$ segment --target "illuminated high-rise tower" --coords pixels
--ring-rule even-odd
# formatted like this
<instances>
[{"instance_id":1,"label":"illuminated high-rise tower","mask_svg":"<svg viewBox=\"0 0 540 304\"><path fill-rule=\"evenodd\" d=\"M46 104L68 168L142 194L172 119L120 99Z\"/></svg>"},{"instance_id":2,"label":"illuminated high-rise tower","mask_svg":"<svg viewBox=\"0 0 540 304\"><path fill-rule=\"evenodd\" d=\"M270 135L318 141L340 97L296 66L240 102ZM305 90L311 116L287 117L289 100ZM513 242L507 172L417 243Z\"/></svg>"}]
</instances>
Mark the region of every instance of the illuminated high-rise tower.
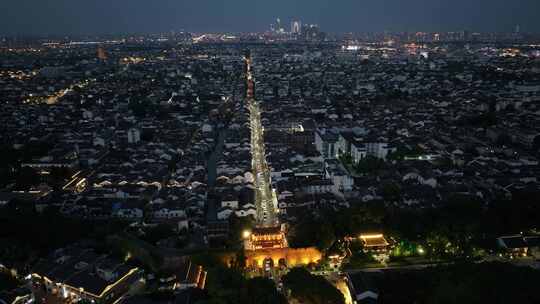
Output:
<instances>
[{"instance_id":1,"label":"illuminated high-rise tower","mask_svg":"<svg viewBox=\"0 0 540 304\"><path fill-rule=\"evenodd\" d=\"M276 23L276 31L282 33L283 33L284 29L283 31L283 27L282 27L280 18L277 18Z\"/></svg>"},{"instance_id":2,"label":"illuminated high-rise tower","mask_svg":"<svg viewBox=\"0 0 540 304\"><path fill-rule=\"evenodd\" d=\"M295 21L291 22L291 33L294 34L301 34L301 31L302 25L301 21Z\"/></svg>"}]
</instances>

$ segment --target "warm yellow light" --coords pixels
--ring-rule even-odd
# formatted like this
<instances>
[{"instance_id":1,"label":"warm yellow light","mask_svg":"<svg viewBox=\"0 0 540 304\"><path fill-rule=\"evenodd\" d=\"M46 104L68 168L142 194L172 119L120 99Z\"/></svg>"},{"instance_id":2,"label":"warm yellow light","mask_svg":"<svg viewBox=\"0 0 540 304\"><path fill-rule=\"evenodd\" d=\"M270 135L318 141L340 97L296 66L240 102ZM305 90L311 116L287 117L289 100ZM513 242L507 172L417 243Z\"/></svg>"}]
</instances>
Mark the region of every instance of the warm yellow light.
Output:
<instances>
[{"instance_id":1,"label":"warm yellow light","mask_svg":"<svg viewBox=\"0 0 540 304\"><path fill-rule=\"evenodd\" d=\"M370 239L379 238L383 237L383 234L373 234L369 235L360 235L360 238L365 239Z\"/></svg>"},{"instance_id":2,"label":"warm yellow light","mask_svg":"<svg viewBox=\"0 0 540 304\"><path fill-rule=\"evenodd\" d=\"M244 230L242 234L243 238L246 239L250 237L251 235L251 231L247 230Z\"/></svg>"}]
</instances>

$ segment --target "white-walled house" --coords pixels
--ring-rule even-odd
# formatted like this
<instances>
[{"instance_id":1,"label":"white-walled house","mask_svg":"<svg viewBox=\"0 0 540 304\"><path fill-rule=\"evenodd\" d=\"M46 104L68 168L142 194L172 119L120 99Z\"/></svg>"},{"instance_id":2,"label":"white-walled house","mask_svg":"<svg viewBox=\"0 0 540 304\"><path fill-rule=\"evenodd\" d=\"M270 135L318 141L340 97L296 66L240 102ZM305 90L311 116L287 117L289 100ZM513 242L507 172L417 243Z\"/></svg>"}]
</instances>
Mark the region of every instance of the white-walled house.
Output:
<instances>
[{"instance_id":1,"label":"white-walled house","mask_svg":"<svg viewBox=\"0 0 540 304\"><path fill-rule=\"evenodd\" d=\"M119 218L128 219L139 219L143 217L143 210L139 208L124 208L117 210L114 215L115 216Z\"/></svg>"},{"instance_id":2,"label":"white-walled house","mask_svg":"<svg viewBox=\"0 0 540 304\"><path fill-rule=\"evenodd\" d=\"M338 151L337 143L338 141L338 135L332 133L325 130L317 130L315 133L315 146L318 152L321 154L324 159L335 159L337 155Z\"/></svg>"},{"instance_id":3,"label":"white-walled house","mask_svg":"<svg viewBox=\"0 0 540 304\"><path fill-rule=\"evenodd\" d=\"M419 182L420 184L427 185L433 188L436 188L438 183L437 184L437 179L434 177L427 177L425 178L418 173L414 172L410 172L410 173L405 174L402 179L404 181L411 180L415 180Z\"/></svg>"},{"instance_id":4,"label":"white-walled house","mask_svg":"<svg viewBox=\"0 0 540 304\"><path fill-rule=\"evenodd\" d=\"M380 159L386 159L387 155L394 149L389 148L389 147L388 143L382 142L370 142L365 144L367 152L367 155L373 156Z\"/></svg>"},{"instance_id":5,"label":"white-walled house","mask_svg":"<svg viewBox=\"0 0 540 304\"><path fill-rule=\"evenodd\" d=\"M302 187L303 191L309 194L320 194L329 192L333 192L334 188L334 185L332 181L327 179L323 179L319 180L316 180L310 181L303 186Z\"/></svg>"},{"instance_id":6,"label":"white-walled house","mask_svg":"<svg viewBox=\"0 0 540 304\"><path fill-rule=\"evenodd\" d=\"M359 145L355 143L351 145L351 155L353 162L357 163L362 159L364 159L367 155L367 149L365 145Z\"/></svg>"},{"instance_id":7,"label":"white-walled house","mask_svg":"<svg viewBox=\"0 0 540 304\"><path fill-rule=\"evenodd\" d=\"M133 144L140 142L141 138L141 132L136 128L130 128L127 133L128 143Z\"/></svg>"},{"instance_id":8,"label":"white-walled house","mask_svg":"<svg viewBox=\"0 0 540 304\"><path fill-rule=\"evenodd\" d=\"M333 185L332 192L337 194L347 192L352 190L354 183L353 179L341 165L338 161L334 160L328 160L325 164L325 178L331 180Z\"/></svg>"},{"instance_id":9,"label":"white-walled house","mask_svg":"<svg viewBox=\"0 0 540 304\"><path fill-rule=\"evenodd\" d=\"M181 218L186 217L186 214L184 210L178 209L161 208L153 212L153 217L157 218L158 219L162 219Z\"/></svg>"},{"instance_id":10,"label":"white-walled house","mask_svg":"<svg viewBox=\"0 0 540 304\"><path fill-rule=\"evenodd\" d=\"M178 230L181 231L185 229L186 230L190 229L189 228L189 222L187 218L181 218L178 222Z\"/></svg>"},{"instance_id":11,"label":"white-walled house","mask_svg":"<svg viewBox=\"0 0 540 304\"><path fill-rule=\"evenodd\" d=\"M220 220L225 220L229 218L234 211L233 209L229 207L224 207L226 208L222 208L217 211L217 219Z\"/></svg>"},{"instance_id":12,"label":"white-walled house","mask_svg":"<svg viewBox=\"0 0 540 304\"><path fill-rule=\"evenodd\" d=\"M221 202L221 208L228 207L232 209L237 209L239 205L238 200L225 200Z\"/></svg>"},{"instance_id":13,"label":"white-walled house","mask_svg":"<svg viewBox=\"0 0 540 304\"><path fill-rule=\"evenodd\" d=\"M255 205L251 204L247 204L243 206L242 209L238 210L235 211L235 215L239 217L245 217L249 216L256 217L256 209Z\"/></svg>"}]
</instances>

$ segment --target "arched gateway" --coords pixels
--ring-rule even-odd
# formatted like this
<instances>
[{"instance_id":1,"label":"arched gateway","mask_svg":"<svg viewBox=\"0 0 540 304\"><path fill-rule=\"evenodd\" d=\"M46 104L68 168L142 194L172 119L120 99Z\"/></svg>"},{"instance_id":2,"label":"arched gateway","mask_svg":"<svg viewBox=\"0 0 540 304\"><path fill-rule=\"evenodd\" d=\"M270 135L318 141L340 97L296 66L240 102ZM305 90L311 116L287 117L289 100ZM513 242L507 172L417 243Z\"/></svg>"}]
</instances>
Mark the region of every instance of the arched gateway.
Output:
<instances>
[{"instance_id":1,"label":"arched gateway","mask_svg":"<svg viewBox=\"0 0 540 304\"><path fill-rule=\"evenodd\" d=\"M285 236L285 232L283 228L279 226L273 227L260 227L254 228L250 235L245 241L245 253L247 260L246 265L253 267L263 268L265 259L271 259L274 266L289 266L306 265L310 263L318 263L322 257L321 252L314 247L304 248L289 248Z\"/></svg>"},{"instance_id":2,"label":"arched gateway","mask_svg":"<svg viewBox=\"0 0 540 304\"><path fill-rule=\"evenodd\" d=\"M246 265L253 267L262 268L266 259L271 259L274 266L283 265L284 263L287 267L291 267L303 265L307 265L311 263L317 263L322 259L322 255L320 251L313 247L307 248L277 248L261 249L250 251L246 250L245 254L246 254L247 261Z\"/></svg>"}]
</instances>

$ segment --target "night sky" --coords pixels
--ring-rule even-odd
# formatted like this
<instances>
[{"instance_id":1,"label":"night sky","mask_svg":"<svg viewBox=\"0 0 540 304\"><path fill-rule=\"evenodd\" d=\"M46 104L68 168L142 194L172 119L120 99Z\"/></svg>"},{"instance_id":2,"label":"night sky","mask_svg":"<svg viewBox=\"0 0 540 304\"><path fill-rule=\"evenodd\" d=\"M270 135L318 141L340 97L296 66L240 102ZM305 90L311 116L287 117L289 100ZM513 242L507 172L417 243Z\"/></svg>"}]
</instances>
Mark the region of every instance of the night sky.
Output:
<instances>
[{"instance_id":1,"label":"night sky","mask_svg":"<svg viewBox=\"0 0 540 304\"><path fill-rule=\"evenodd\" d=\"M0 35L40 34L92 34L115 33L152 33L175 30L227 32L245 32L266 30L279 16L288 31L291 19L298 19L306 23L315 23L320 25L323 30L330 32L409 31L456 31L466 29L472 31L511 31L519 24L523 32L540 32L540 0L264 0L83 0L0 0Z\"/></svg>"}]
</instances>

